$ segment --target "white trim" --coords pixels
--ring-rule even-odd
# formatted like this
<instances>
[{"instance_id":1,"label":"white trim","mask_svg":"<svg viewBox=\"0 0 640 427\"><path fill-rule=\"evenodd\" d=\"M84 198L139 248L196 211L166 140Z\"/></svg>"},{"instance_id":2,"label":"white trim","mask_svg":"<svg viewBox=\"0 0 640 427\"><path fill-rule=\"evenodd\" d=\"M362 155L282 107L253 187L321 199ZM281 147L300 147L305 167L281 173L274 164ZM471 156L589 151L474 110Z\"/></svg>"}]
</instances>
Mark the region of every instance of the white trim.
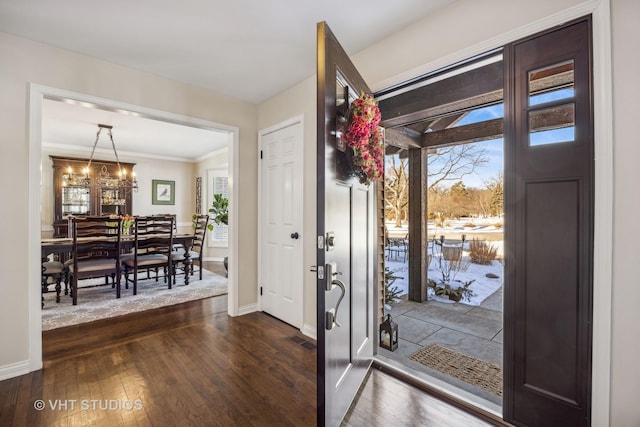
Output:
<instances>
[{"instance_id":1,"label":"white trim","mask_svg":"<svg viewBox=\"0 0 640 427\"><path fill-rule=\"evenodd\" d=\"M29 88L29 115L28 130L29 152L29 169L28 184L29 188L28 205L28 251L27 256L28 262L27 283L32 284L39 283L41 279L41 259L40 254L41 236L39 231L41 224L41 185L42 167L41 163L42 105L45 89L32 84ZM41 290L35 286L28 286L29 340L29 349L28 358L29 372L41 369L43 365L42 358L42 331L41 308Z\"/></svg>"},{"instance_id":2,"label":"white trim","mask_svg":"<svg viewBox=\"0 0 640 427\"><path fill-rule=\"evenodd\" d=\"M27 374L31 371L30 366L30 361L28 360L14 363L8 365L0 366L0 381L11 378Z\"/></svg>"},{"instance_id":3,"label":"white trim","mask_svg":"<svg viewBox=\"0 0 640 427\"><path fill-rule=\"evenodd\" d=\"M595 426L608 426L610 421L611 365L611 332L613 271L613 201L614 185L613 146L613 100L610 4L610 0L602 0L594 9L592 16L593 28L594 115L595 183L594 187L595 195L594 230L593 319L592 374L592 403L591 424Z\"/></svg>"},{"instance_id":4,"label":"white trim","mask_svg":"<svg viewBox=\"0 0 640 427\"><path fill-rule=\"evenodd\" d=\"M232 149L228 153L228 174L229 178L228 185L228 191L231 196L229 199L229 225L228 256L231 261L228 267L228 314L235 317L239 312L238 285L237 281L239 268L239 262L240 258L238 245L239 241L239 215L237 205L239 202L239 159L240 155L239 148L239 132L237 128L233 135Z\"/></svg>"},{"instance_id":5,"label":"white trim","mask_svg":"<svg viewBox=\"0 0 640 427\"><path fill-rule=\"evenodd\" d=\"M305 323L302 328L301 331L304 335L309 337L315 340L317 340L317 330L316 326Z\"/></svg>"},{"instance_id":6,"label":"white trim","mask_svg":"<svg viewBox=\"0 0 640 427\"><path fill-rule=\"evenodd\" d=\"M237 230L238 218L235 206L238 199L238 188L233 183L238 181L239 131L237 127L149 108L31 83L29 87L29 116L28 133L29 155L28 238L28 261L27 283L36 283L40 281L40 245L41 213L39 208L41 193L42 102L44 98L65 98L140 113L164 121L215 131L224 131L234 136L232 149L228 151L229 159L230 194L234 195L230 203L230 239L229 250L230 258L235 260L239 259L237 242L238 236ZM29 285L29 372L42 368L42 347L41 298L39 287ZM237 262L233 262L229 271L228 282L228 314L238 313L237 285Z\"/></svg>"},{"instance_id":7,"label":"white trim","mask_svg":"<svg viewBox=\"0 0 640 427\"><path fill-rule=\"evenodd\" d=\"M241 307L239 309L237 315L241 316L244 315L252 313L258 311L257 305L256 303L252 303Z\"/></svg>"},{"instance_id":8,"label":"white trim","mask_svg":"<svg viewBox=\"0 0 640 427\"><path fill-rule=\"evenodd\" d=\"M594 117L595 180L593 310L592 377L592 393L591 424L595 426L608 426L610 417L611 354L612 278L613 222L613 122L610 0L591 0L533 22L485 41L371 85L377 91L381 90L430 72L500 47L531 35L565 23L571 20L592 14L593 31Z\"/></svg>"},{"instance_id":9,"label":"white trim","mask_svg":"<svg viewBox=\"0 0 640 427\"><path fill-rule=\"evenodd\" d=\"M258 159L263 148L263 140L264 136L282 129L295 125L300 124L300 133L301 143L296 161L300 166L301 194L304 195L304 181L305 177L304 168L304 114L300 114L264 129L258 131ZM258 279L256 285L258 298L257 309L262 311L262 297L260 293L260 288L262 281L262 242L263 244L261 220L258 220L258 265ZM264 163L259 160L258 169L258 218L263 218L262 206L263 200L262 196L263 190L262 174L263 170L262 165ZM296 316L299 320L298 324L292 325L298 328L304 323L304 302L305 298L304 279L299 285L302 286L300 306L300 311ZM301 213L300 218L299 230L304 230L304 212ZM302 251L304 247L304 235L300 240L300 247ZM299 267L304 271L304 264ZM304 262L304 256L301 261Z\"/></svg>"}]
</instances>

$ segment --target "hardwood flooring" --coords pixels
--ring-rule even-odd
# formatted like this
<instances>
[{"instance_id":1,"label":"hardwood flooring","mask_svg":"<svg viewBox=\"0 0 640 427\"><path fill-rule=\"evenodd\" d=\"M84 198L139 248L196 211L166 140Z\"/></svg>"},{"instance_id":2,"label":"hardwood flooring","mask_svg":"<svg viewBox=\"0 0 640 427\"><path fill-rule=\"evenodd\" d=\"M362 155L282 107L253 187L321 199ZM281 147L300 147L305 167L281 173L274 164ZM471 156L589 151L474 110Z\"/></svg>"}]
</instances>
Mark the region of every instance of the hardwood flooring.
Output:
<instances>
[{"instance_id":1,"label":"hardwood flooring","mask_svg":"<svg viewBox=\"0 0 640 427\"><path fill-rule=\"evenodd\" d=\"M83 426L87 425L106 426L237 426L299 426L316 425L316 353L313 346L300 345L309 341L292 327L263 313L255 313L233 318L227 316L227 300L224 296L206 299L95 322L44 332L43 337L45 366L43 370L0 382L0 426ZM46 408L40 411L33 409L36 400L43 400Z\"/></svg>"},{"instance_id":2,"label":"hardwood flooring","mask_svg":"<svg viewBox=\"0 0 640 427\"><path fill-rule=\"evenodd\" d=\"M380 426L389 426L478 427L499 425L504 426L508 424L497 421L490 423L462 410L456 406L439 399L413 386L379 370L373 368L356 398L356 402L349 411L342 423L341 427Z\"/></svg>"},{"instance_id":3,"label":"hardwood flooring","mask_svg":"<svg viewBox=\"0 0 640 427\"><path fill-rule=\"evenodd\" d=\"M220 296L49 331L43 332L43 351L44 369L0 382L0 426L272 426L316 426L316 344L294 328L264 313L254 313L232 318L227 315L227 297ZM477 426L488 425L470 415L380 371L373 369L343 425L352 426ZM44 409L36 410L37 401L44 402Z\"/></svg>"}]
</instances>

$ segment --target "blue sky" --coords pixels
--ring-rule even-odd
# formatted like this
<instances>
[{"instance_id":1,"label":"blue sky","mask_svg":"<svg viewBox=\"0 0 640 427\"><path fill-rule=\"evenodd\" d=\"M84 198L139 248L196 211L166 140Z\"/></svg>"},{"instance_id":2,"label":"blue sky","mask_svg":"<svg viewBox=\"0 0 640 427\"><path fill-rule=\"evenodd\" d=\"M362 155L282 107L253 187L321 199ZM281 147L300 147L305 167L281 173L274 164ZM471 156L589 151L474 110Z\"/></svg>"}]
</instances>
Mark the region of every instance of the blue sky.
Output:
<instances>
[{"instance_id":1,"label":"blue sky","mask_svg":"<svg viewBox=\"0 0 640 427\"><path fill-rule=\"evenodd\" d=\"M503 174L503 138L472 143L480 149L484 149L488 162L477 168L473 174L466 175L462 180L467 187L484 188L489 181ZM553 143L571 141L575 140L574 127L568 127L559 129L532 133L530 137L530 145L535 146ZM494 105L473 110L466 114L454 127L505 117L503 104ZM548 102L566 99L570 104L575 94L573 88L567 88L532 96L529 101L531 106L540 105ZM447 181L445 185L450 187L455 181Z\"/></svg>"},{"instance_id":2,"label":"blue sky","mask_svg":"<svg viewBox=\"0 0 640 427\"><path fill-rule=\"evenodd\" d=\"M503 138L478 142L473 144L484 150L489 161L477 168L474 173L464 177L463 181L467 187L484 188L486 182L503 174ZM543 145L558 142L574 140L574 126L565 128L531 133L530 140L531 146ZM503 104L499 104L472 110L453 126L460 126L504 117L504 111ZM562 89L530 97L530 102L532 106L562 99L568 99L574 96L574 89ZM454 184L450 182L446 185Z\"/></svg>"}]
</instances>

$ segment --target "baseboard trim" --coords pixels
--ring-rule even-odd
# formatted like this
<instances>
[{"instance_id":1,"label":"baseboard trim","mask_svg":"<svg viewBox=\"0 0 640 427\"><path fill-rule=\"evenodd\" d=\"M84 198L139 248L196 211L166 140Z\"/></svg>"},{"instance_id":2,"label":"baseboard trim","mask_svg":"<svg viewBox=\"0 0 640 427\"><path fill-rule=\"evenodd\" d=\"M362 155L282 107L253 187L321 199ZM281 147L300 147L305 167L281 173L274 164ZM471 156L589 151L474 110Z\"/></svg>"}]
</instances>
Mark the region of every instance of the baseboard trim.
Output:
<instances>
[{"instance_id":1,"label":"baseboard trim","mask_svg":"<svg viewBox=\"0 0 640 427\"><path fill-rule=\"evenodd\" d=\"M19 376L24 375L30 372L30 364L28 360L18 362L0 367L0 381L11 378Z\"/></svg>"},{"instance_id":2,"label":"baseboard trim","mask_svg":"<svg viewBox=\"0 0 640 427\"><path fill-rule=\"evenodd\" d=\"M314 326L307 324L303 324L301 331L304 335L309 337L315 340L317 340L317 328Z\"/></svg>"},{"instance_id":3,"label":"baseboard trim","mask_svg":"<svg viewBox=\"0 0 640 427\"><path fill-rule=\"evenodd\" d=\"M244 315L258 311L257 308L257 303L252 304L247 305L240 307L239 306L238 315Z\"/></svg>"}]
</instances>

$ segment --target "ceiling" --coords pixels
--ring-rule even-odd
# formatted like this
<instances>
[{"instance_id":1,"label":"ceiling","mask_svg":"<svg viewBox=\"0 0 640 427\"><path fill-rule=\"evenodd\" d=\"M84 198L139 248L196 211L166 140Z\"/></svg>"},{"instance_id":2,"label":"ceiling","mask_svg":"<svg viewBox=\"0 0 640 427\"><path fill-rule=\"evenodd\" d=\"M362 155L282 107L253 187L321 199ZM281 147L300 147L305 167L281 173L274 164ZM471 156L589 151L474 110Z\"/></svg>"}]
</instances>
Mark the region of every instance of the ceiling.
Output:
<instances>
[{"instance_id":1,"label":"ceiling","mask_svg":"<svg viewBox=\"0 0 640 427\"><path fill-rule=\"evenodd\" d=\"M348 54L352 55L419 20L455 0L325 0L321 1L281 0L135 0L88 1L84 0L0 0L0 30L33 40L95 57L131 68L166 77L216 91L238 99L257 104L315 74L316 62L316 23L324 20L329 24Z\"/></svg>"},{"instance_id":2,"label":"ceiling","mask_svg":"<svg viewBox=\"0 0 640 427\"><path fill-rule=\"evenodd\" d=\"M231 139L230 132L219 131L172 123L143 116L137 113L120 110L116 111L85 103L44 99L42 110L42 138L43 146L53 149L86 151L88 157L95 141L99 123L113 126L112 135L119 157L131 156L192 162L201 160L217 150L227 147ZM108 158L114 156L107 131L102 131L96 146L96 153L104 153Z\"/></svg>"},{"instance_id":3,"label":"ceiling","mask_svg":"<svg viewBox=\"0 0 640 427\"><path fill-rule=\"evenodd\" d=\"M316 62L316 22L327 21L348 53L352 55L419 20L455 0L352 0L348 1L252 0L223 1L219 0L138 0L134 1L114 0L106 2L79 0L0 0L0 31L88 55L131 68L202 87L248 102L257 104L315 74ZM43 145L72 147L84 146L88 151L95 141L98 123L113 125L113 135L118 152L140 154L153 152L149 157L170 158L195 161L226 143L228 134L172 124L90 106L47 100L43 108ZM110 146L104 131L96 151L108 150Z\"/></svg>"}]
</instances>

